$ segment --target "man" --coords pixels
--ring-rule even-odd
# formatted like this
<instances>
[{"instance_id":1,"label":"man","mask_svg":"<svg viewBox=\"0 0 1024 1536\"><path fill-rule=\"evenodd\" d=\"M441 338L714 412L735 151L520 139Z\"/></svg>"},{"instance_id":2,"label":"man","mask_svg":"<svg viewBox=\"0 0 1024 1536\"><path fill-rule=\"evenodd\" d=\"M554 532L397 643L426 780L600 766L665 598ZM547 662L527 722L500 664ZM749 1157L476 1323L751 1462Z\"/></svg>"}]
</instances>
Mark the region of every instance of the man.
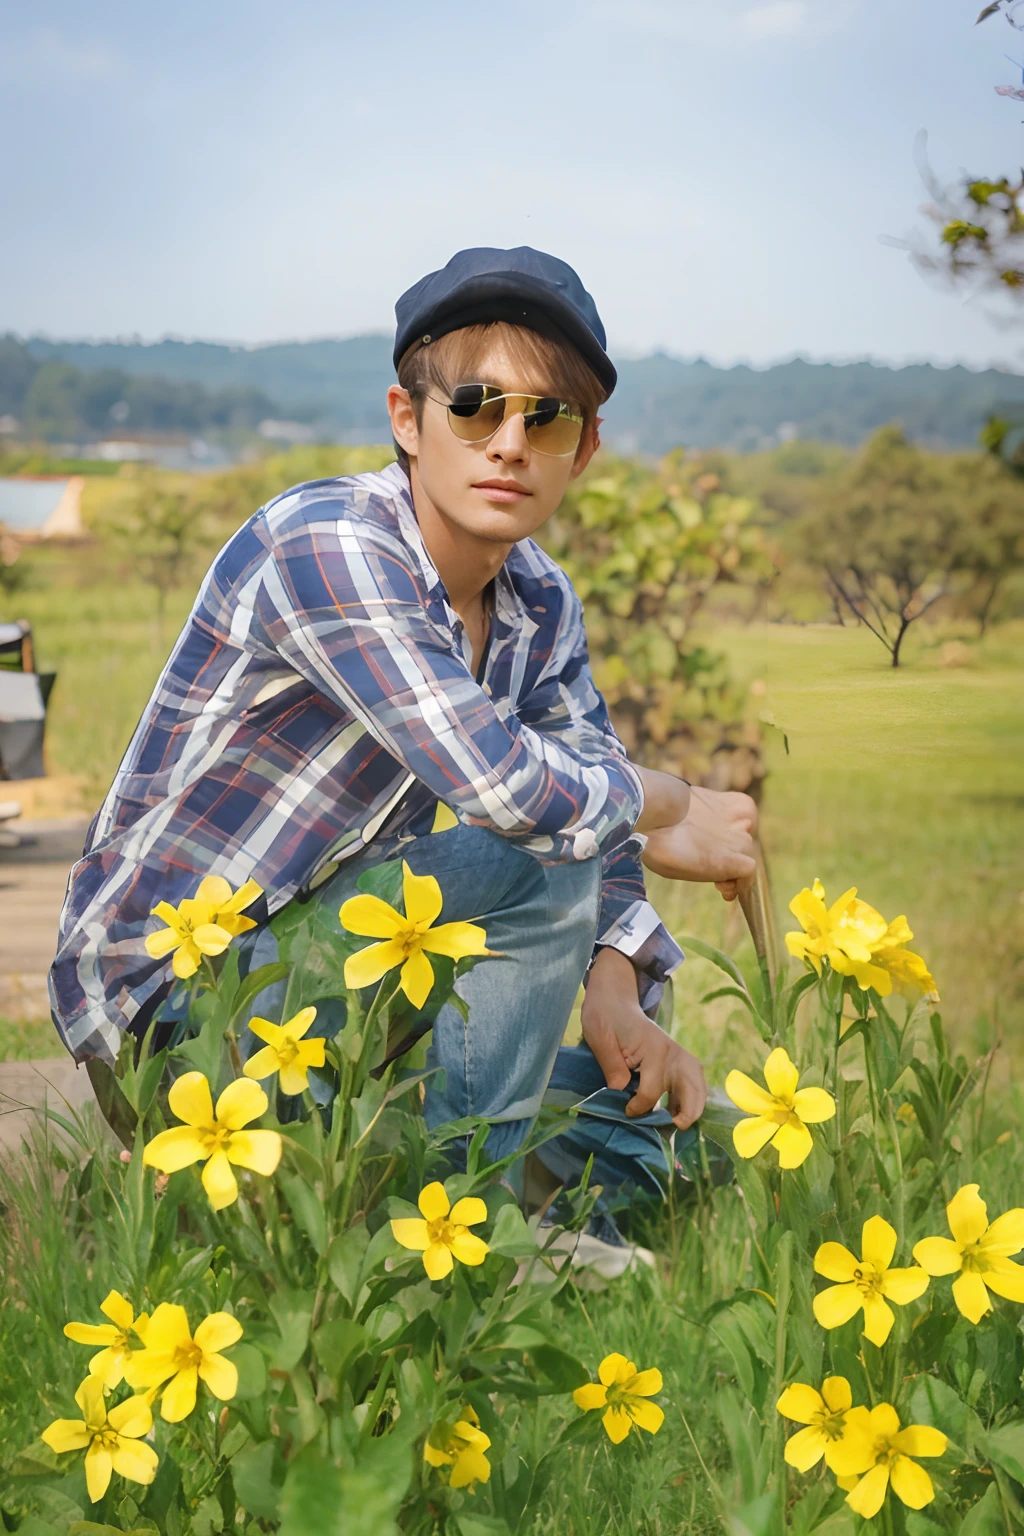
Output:
<instances>
[{"instance_id":1,"label":"man","mask_svg":"<svg viewBox=\"0 0 1024 1536\"><path fill-rule=\"evenodd\" d=\"M263 888L253 955L273 955L275 942L266 921L294 898L341 905L368 864L401 855L417 874L436 874L445 900L441 920L475 919L504 958L479 963L459 984L469 1017L449 1006L434 1019L429 1061L445 1070L429 1087L424 1112L432 1125L473 1113L493 1121L488 1150L497 1158L520 1145L547 1089L578 1100L607 1085L619 1136L617 1165L650 1154L652 1111L664 1094L675 1126L689 1127L705 1106L701 1065L651 1021L663 983L683 957L646 900L641 862L669 878L714 881L729 899L753 878L756 811L748 796L712 793L629 763L590 676L580 604L567 578L532 540L599 446L597 409L616 383L595 303L566 263L526 248L462 251L399 299L395 360L399 380L387 397L399 462L378 473L300 485L259 510L216 557L72 872L50 984L55 1025L76 1060L113 1060L124 1030L139 1035L168 1002L171 968L145 951L157 901L180 902L210 873ZM564 1027L584 976L583 1049L558 1053ZM587 1151L577 1146L545 1160L560 1175Z\"/></svg>"}]
</instances>

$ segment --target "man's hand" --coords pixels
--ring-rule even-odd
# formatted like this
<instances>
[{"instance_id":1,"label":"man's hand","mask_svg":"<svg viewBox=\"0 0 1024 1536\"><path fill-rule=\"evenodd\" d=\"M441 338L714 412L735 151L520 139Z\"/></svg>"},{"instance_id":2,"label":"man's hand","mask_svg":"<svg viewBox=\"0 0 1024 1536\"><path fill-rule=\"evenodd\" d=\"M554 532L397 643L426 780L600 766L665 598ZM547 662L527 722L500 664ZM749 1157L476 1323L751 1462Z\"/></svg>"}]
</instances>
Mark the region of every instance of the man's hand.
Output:
<instances>
[{"instance_id":1,"label":"man's hand","mask_svg":"<svg viewBox=\"0 0 1024 1536\"><path fill-rule=\"evenodd\" d=\"M676 1125L684 1130L702 1115L708 1092L700 1063L645 1015L639 1004L635 969L626 955L606 946L599 951L591 970L581 1016L583 1036L596 1058L610 1088L627 1088L633 1070L640 1070L640 1087L625 1107L629 1116L647 1114L667 1091L668 1108Z\"/></svg>"},{"instance_id":2,"label":"man's hand","mask_svg":"<svg viewBox=\"0 0 1024 1536\"><path fill-rule=\"evenodd\" d=\"M757 806L750 796L740 792L716 791L695 787L690 792L689 808L685 817L673 825L650 833L642 857L643 863L654 872L667 878L697 882L713 882L726 900L732 900L752 887L756 871L756 850L754 841L758 822Z\"/></svg>"}]
</instances>

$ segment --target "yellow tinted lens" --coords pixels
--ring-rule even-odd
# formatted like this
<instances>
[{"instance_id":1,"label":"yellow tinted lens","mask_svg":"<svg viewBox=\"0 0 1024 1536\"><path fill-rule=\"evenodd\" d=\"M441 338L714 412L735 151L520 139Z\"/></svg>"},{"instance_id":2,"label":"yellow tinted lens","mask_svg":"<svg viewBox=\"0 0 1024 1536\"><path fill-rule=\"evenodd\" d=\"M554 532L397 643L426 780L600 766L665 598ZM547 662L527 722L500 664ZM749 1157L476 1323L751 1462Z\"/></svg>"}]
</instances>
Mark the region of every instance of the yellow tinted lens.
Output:
<instances>
[{"instance_id":1,"label":"yellow tinted lens","mask_svg":"<svg viewBox=\"0 0 1024 1536\"><path fill-rule=\"evenodd\" d=\"M449 422L454 433L463 441L483 441L494 433L503 420L506 399L490 386L476 385L461 385L454 390L452 402L448 409Z\"/></svg>"},{"instance_id":2,"label":"yellow tinted lens","mask_svg":"<svg viewBox=\"0 0 1024 1536\"><path fill-rule=\"evenodd\" d=\"M567 403L556 399L541 399L530 403L534 407L525 414L525 420L528 442L540 452L556 456L564 456L575 451L581 437L583 425L582 418L575 414Z\"/></svg>"}]
</instances>

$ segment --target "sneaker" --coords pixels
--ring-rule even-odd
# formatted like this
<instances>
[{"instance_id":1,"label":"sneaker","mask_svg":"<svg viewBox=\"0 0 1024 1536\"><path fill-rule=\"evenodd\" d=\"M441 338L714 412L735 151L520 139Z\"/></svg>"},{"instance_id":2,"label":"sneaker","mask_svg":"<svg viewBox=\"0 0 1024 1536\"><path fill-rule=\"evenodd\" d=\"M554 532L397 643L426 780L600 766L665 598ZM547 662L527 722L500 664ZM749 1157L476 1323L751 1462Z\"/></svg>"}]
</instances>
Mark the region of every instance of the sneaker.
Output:
<instances>
[{"instance_id":1,"label":"sneaker","mask_svg":"<svg viewBox=\"0 0 1024 1536\"><path fill-rule=\"evenodd\" d=\"M604 1211L592 1216L585 1231L579 1233L564 1231L558 1234L547 1249L548 1253L566 1253L573 1269L581 1271L581 1278L593 1277L593 1288L600 1288L602 1282L614 1280L642 1265L654 1270L656 1258L651 1251L637 1244L628 1243L621 1234L612 1216ZM547 1216L540 1223L541 1230L557 1224Z\"/></svg>"}]
</instances>

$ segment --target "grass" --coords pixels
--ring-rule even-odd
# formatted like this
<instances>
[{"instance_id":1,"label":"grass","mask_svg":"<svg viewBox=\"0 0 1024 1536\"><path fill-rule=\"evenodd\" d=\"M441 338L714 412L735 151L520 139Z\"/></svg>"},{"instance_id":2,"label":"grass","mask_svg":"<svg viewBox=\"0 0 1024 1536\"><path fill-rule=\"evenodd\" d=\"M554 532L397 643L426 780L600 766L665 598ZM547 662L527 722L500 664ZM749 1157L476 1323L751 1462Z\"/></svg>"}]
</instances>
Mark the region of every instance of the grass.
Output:
<instances>
[{"instance_id":1,"label":"grass","mask_svg":"<svg viewBox=\"0 0 1024 1536\"><path fill-rule=\"evenodd\" d=\"M25 1061L51 1058L59 1054L61 1049L50 1020L19 1022L0 1018L0 1061Z\"/></svg>"}]
</instances>

